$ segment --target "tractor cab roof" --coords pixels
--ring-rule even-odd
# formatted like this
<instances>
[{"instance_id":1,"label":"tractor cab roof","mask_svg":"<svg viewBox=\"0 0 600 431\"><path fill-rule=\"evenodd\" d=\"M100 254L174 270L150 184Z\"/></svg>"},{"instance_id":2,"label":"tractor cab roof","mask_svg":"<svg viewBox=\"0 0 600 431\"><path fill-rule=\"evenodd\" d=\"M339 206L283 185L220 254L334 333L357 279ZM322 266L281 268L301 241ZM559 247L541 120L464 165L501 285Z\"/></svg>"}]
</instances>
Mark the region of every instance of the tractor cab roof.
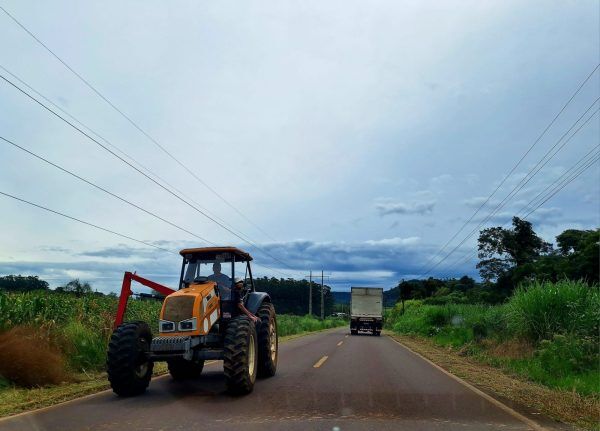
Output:
<instances>
[{"instance_id":1,"label":"tractor cab roof","mask_svg":"<svg viewBox=\"0 0 600 431\"><path fill-rule=\"evenodd\" d=\"M194 248L184 249L180 251L180 255L187 259L192 258L201 258L209 260L216 259L218 255L228 253L235 256L235 261L249 261L253 260L250 254L238 248L234 247L203 247L201 248Z\"/></svg>"}]
</instances>

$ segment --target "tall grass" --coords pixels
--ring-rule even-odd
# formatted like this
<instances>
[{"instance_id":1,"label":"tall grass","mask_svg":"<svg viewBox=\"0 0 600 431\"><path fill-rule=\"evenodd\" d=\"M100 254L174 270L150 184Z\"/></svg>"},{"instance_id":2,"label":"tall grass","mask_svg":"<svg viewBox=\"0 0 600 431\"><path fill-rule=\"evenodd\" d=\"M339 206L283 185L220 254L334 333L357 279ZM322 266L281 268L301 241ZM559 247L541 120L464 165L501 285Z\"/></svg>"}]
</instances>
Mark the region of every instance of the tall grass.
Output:
<instances>
[{"instance_id":1,"label":"tall grass","mask_svg":"<svg viewBox=\"0 0 600 431\"><path fill-rule=\"evenodd\" d=\"M536 282L518 287L508 302L508 313L510 325L516 334L521 335L535 341L552 338L554 334L567 334L596 337L600 334L600 292L597 287L590 287L584 283L564 280L555 283L547 282Z\"/></svg>"},{"instance_id":2,"label":"tall grass","mask_svg":"<svg viewBox=\"0 0 600 431\"><path fill-rule=\"evenodd\" d=\"M427 305L420 301L407 301L404 314L399 304L387 314L386 326L398 333L430 337L436 344L459 348L490 364L497 365L549 386L578 391L583 394L600 394L600 295L598 287L575 281L562 281L555 283L532 283L520 286L506 304L493 306L459 304ZM510 353L501 347L509 344L513 347ZM515 346L521 346L522 352L514 352Z\"/></svg>"}]
</instances>

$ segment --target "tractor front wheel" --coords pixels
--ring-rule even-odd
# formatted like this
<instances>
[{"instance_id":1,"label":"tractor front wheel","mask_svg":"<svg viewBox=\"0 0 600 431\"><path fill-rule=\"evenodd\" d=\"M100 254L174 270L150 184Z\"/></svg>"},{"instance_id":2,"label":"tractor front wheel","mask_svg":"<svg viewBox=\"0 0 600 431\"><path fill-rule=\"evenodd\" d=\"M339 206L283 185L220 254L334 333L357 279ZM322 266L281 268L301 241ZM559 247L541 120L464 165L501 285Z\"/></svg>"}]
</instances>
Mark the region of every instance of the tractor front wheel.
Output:
<instances>
[{"instance_id":1,"label":"tractor front wheel","mask_svg":"<svg viewBox=\"0 0 600 431\"><path fill-rule=\"evenodd\" d=\"M176 359L168 360L168 369L170 374L173 379L178 381L197 378L201 375L204 365L204 361L197 362L193 362L180 358Z\"/></svg>"},{"instance_id":2,"label":"tractor front wheel","mask_svg":"<svg viewBox=\"0 0 600 431\"><path fill-rule=\"evenodd\" d=\"M227 388L230 393L236 395L241 395L250 393L253 389L257 373L258 351L257 335L254 323L244 316L238 316L230 321L227 328L224 343L224 354L223 365Z\"/></svg>"},{"instance_id":3,"label":"tractor front wheel","mask_svg":"<svg viewBox=\"0 0 600 431\"><path fill-rule=\"evenodd\" d=\"M150 328L144 321L123 323L114 330L109 343L107 358L107 373L113 391L118 395L123 397L138 395L144 392L148 386L152 375L153 367L153 362L148 360L147 352L149 352L152 335Z\"/></svg>"},{"instance_id":4,"label":"tractor front wheel","mask_svg":"<svg viewBox=\"0 0 600 431\"><path fill-rule=\"evenodd\" d=\"M264 303L259 309L257 315L260 319L260 323L258 327L258 377L271 377L275 375L277 366L278 346L278 341L277 324L275 310L273 304L269 303Z\"/></svg>"}]
</instances>

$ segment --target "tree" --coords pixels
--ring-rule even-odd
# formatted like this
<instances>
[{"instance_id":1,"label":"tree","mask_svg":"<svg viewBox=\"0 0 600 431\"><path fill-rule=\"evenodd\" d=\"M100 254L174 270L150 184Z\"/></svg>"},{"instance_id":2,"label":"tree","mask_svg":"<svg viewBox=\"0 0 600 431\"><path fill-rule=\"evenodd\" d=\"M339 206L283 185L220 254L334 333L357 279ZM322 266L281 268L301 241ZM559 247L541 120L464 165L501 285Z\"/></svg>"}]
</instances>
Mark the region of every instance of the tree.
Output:
<instances>
[{"instance_id":1,"label":"tree","mask_svg":"<svg viewBox=\"0 0 600 431\"><path fill-rule=\"evenodd\" d=\"M583 230L570 229L566 230L556 237L558 246L560 251L563 255L568 255L572 253L580 251L585 245L585 240L590 234L594 235L593 234L598 231L588 230Z\"/></svg>"},{"instance_id":2,"label":"tree","mask_svg":"<svg viewBox=\"0 0 600 431\"><path fill-rule=\"evenodd\" d=\"M79 279L73 279L64 286L55 289L60 292L72 293L79 297L88 294L92 293L92 289L90 284L86 282L81 283Z\"/></svg>"},{"instance_id":3,"label":"tree","mask_svg":"<svg viewBox=\"0 0 600 431\"><path fill-rule=\"evenodd\" d=\"M257 290L269 293L278 313L283 314L289 314L304 315L308 313L309 286L309 282L305 280L282 279L262 277L254 279L254 283ZM313 315L320 316L321 302L320 284L313 282L312 291L312 305ZM333 312L334 302L333 295L329 286L324 285L324 309L325 316L329 316Z\"/></svg>"},{"instance_id":4,"label":"tree","mask_svg":"<svg viewBox=\"0 0 600 431\"><path fill-rule=\"evenodd\" d=\"M557 236L557 243L563 258L557 266L556 270L561 276L576 280L583 279L590 283L599 282L600 242L600 229L590 230L581 230L569 229Z\"/></svg>"},{"instance_id":5,"label":"tree","mask_svg":"<svg viewBox=\"0 0 600 431\"><path fill-rule=\"evenodd\" d=\"M552 252L552 246L539 237L534 231L531 223L514 216L512 222L512 229L505 229L501 227L488 228L481 231L478 241L478 256L480 260L477 266L483 279L488 282L505 278L515 269L534 262L542 255Z\"/></svg>"},{"instance_id":6,"label":"tree","mask_svg":"<svg viewBox=\"0 0 600 431\"><path fill-rule=\"evenodd\" d=\"M9 276L0 277L0 290L14 291L19 292L24 292L36 290L46 290L49 288L49 284L45 281L40 279L36 276L7 275Z\"/></svg>"}]
</instances>

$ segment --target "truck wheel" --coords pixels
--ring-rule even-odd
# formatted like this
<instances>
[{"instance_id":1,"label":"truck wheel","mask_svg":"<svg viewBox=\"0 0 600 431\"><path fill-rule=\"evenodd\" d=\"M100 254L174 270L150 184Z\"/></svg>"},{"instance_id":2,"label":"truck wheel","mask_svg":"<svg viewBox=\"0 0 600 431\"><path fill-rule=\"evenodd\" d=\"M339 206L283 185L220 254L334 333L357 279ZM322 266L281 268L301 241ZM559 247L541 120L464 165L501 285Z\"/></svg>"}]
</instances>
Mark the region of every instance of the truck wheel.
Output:
<instances>
[{"instance_id":1,"label":"truck wheel","mask_svg":"<svg viewBox=\"0 0 600 431\"><path fill-rule=\"evenodd\" d=\"M192 379L200 377L203 369L204 361L197 362L193 362L180 358L167 361L169 373L173 379L179 381L188 379Z\"/></svg>"},{"instance_id":2,"label":"truck wheel","mask_svg":"<svg viewBox=\"0 0 600 431\"><path fill-rule=\"evenodd\" d=\"M260 319L260 322L257 333L258 339L258 377L271 377L275 375L276 371L278 355L278 337L276 316L274 306L270 303L264 303L259 309L257 315Z\"/></svg>"},{"instance_id":3,"label":"truck wheel","mask_svg":"<svg viewBox=\"0 0 600 431\"><path fill-rule=\"evenodd\" d=\"M253 389L257 372L258 354L258 348L256 331L254 323L244 316L240 316L231 320L226 331L224 343L224 357L223 362L227 388L230 393L236 395L240 395L250 393Z\"/></svg>"},{"instance_id":4,"label":"truck wheel","mask_svg":"<svg viewBox=\"0 0 600 431\"><path fill-rule=\"evenodd\" d=\"M147 353L150 349L152 334L149 327L145 322L137 321L122 324L114 330L109 343L107 357L107 373L112 389L117 395L125 397L138 395L144 392L148 386L152 375L154 362L148 360Z\"/></svg>"},{"instance_id":5,"label":"truck wheel","mask_svg":"<svg viewBox=\"0 0 600 431\"><path fill-rule=\"evenodd\" d=\"M358 331L356 330L351 330L351 335L357 335Z\"/></svg>"}]
</instances>

